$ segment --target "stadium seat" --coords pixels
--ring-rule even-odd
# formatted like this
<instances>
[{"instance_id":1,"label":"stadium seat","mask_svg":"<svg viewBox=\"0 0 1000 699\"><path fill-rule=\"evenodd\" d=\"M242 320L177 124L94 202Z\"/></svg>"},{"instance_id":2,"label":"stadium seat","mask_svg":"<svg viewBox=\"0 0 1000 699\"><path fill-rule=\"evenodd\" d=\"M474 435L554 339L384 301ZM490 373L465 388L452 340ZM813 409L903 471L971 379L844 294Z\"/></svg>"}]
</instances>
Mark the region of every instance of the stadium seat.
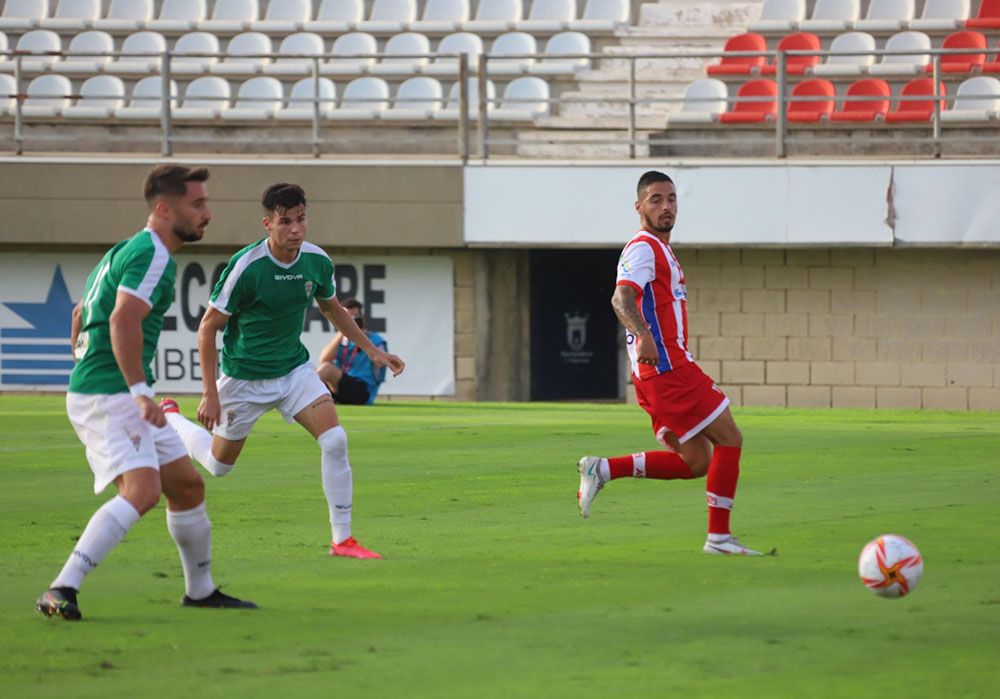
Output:
<instances>
[{"instance_id":1,"label":"stadium seat","mask_svg":"<svg viewBox=\"0 0 1000 699\"><path fill-rule=\"evenodd\" d=\"M47 70L60 60L58 55L46 55L60 52L62 48L59 35L49 30L32 30L21 35L16 44L16 51L36 55L22 57L21 62L22 70L29 73L42 72Z\"/></svg>"},{"instance_id":2,"label":"stadium seat","mask_svg":"<svg viewBox=\"0 0 1000 699\"><path fill-rule=\"evenodd\" d=\"M446 106L433 115L436 120L453 121L458 120L460 111L460 82L455 82L450 87ZM477 79L471 78L467 81L468 107L468 119L473 120L478 120L479 106L479 85ZM486 107L488 112L492 112L495 108L496 90L494 81L486 80Z\"/></svg>"},{"instance_id":3,"label":"stadium seat","mask_svg":"<svg viewBox=\"0 0 1000 699\"><path fill-rule=\"evenodd\" d=\"M99 18L101 9L101 0L59 0L52 18L40 20L40 26L47 29L64 32L80 32L90 27L95 20Z\"/></svg>"},{"instance_id":4,"label":"stadium seat","mask_svg":"<svg viewBox=\"0 0 1000 699\"><path fill-rule=\"evenodd\" d=\"M788 32L797 28L798 24L806 18L806 0L764 0L760 18L748 25L748 32L763 32L767 33Z\"/></svg>"},{"instance_id":5,"label":"stadium seat","mask_svg":"<svg viewBox=\"0 0 1000 699\"><path fill-rule=\"evenodd\" d=\"M423 12L419 20L412 23L410 27L412 31L434 34L444 34L456 31L462 23L468 21L470 12L469 0L426 0Z\"/></svg>"},{"instance_id":6,"label":"stadium seat","mask_svg":"<svg viewBox=\"0 0 1000 699\"><path fill-rule=\"evenodd\" d=\"M797 32L784 37L778 42L777 50L812 51L821 49L820 39L814 34L806 32ZM803 75L807 69L819 63L820 59L819 55L792 55L785 58L785 70L788 75ZM760 69L760 75L775 75L777 71L777 62L764 64Z\"/></svg>"},{"instance_id":7,"label":"stadium seat","mask_svg":"<svg viewBox=\"0 0 1000 699\"><path fill-rule=\"evenodd\" d=\"M522 0L480 0L478 4L474 19L465 23L462 27L464 31L480 34L498 34L514 29L515 23L521 20L523 16Z\"/></svg>"},{"instance_id":8,"label":"stadium seat","mask_svg":"<svg viewBox=\"0 0 1000 699\"><path fill-rule=\"evenodd\" d=\"M123 42L121 48L122 54L105 66L107 72L119 74L146 74L159 71L163 60L159 55L166 51L166 42L163 36L156 32L148 31L141 31L128 35Z\"/></svg>"},{"instance_id":9,"label":"stadium seat","mask_svg":"<svg viewBox=\"0 0 1000 699\"><path fill-rule=\"evenodd\" d=\"M229 83L226 79L215 76L204 76L191 81L185 89L184 98L179 107L172 111L172 118L180 120L209 120L217 118L223 110L228 110L231 96L231 89Z\"/></svg>"},{"instance_id":10,"label":"stadium seat","mask_svg":"<svg viewBox=\"0 0 1000 699\"><path fill-rule=\"evenodd\" d=\"M111 61L111 54L114 50L114 43L110 34L102 31L91 30L76 34L71 40L64 59L59 65L59 72L63 74L87 74L99 72Z\"/></svg>"},{"instance_id":11,"label":"stadium seat","mask_svg":"<svg viewBox=\"0 0 1000 699\"><path fill-rule=\"evenodd\" d=\"M221 61L210 66L210 72L215 74L240 76L253 75L261 72L272 60L262 54L271 54L273 49L270 37L258 32L246 32L232 37L225 48L225 58Z\"/></svg>"},{"instance_id":12,"label":"stadium seat","mask_svg":"<svg viewBox=\"0 0 1000 699\"><path fill-rule=\"evenodd\" d=\"M519 31L547 34L567 30L570 22L576 18L577 11L576 0L533 0L528 15L527 19L515 22L514 28Z\"/></svg>"},{"instance_id":13,"label":"stadium seat","mask_svg":"<svg viewBox=\"0 0 1000 699\"><path fill-rule=\"evenodd\" d=\"M115 110L115 117L119 119L136 120L161 119L162 105L163 77L159 76L150 76L141 79L133 86L129 104ZM171 98L171 109L176 107L178 88L176 81L171 80L169 86Z\"/></svg>"},{"instance_id":14,"label":"stadium seat","mask_svg":"<svg viewBox=\"0 0 1000 699\"><path fill-rule=\"evenodd\" d=\"M629 0L587 0L581 18L570 20L568 30L589 34L604 33L611 33L617 28L627 26L629 22L631 6Z\"/></svg>"},{"instance_id":15,"label":"stadium seat","mask_svg":"<svg viewBox=\"0 0 1000 699\"><path fill-rule=\"evenodd\" d=\"M340 108L329 113L328 118L336 120L375 119L389 107L389 86L383 79L371 76L354 79L345 86Z\"/></svg>"},{"instance_id":16,"label":"stadium seat","mask_svg":"<svg viewBox=\"0 0 1000 699\"><path fill-rule=\"evenodd\" d=\"M484 53L482 39L476 34L468 32L458 32L445 37L440 41L436 50L438 56L424 68L424 72L430 75L457 75L459 66L458 59L443 54L466 54L468 58L467 65L471 71L478 66L479 56Z\"/></svg>"},{"instance_id":17,"label":"stadium seat","mask_svg":"<svg viewBox=\"0 0 1000 699\"><path fill-rule=\"evenodd\" d=\"M317 34L309 32L298 32L287 36L282 40L277 52L278 56L274 62L263 66L263 73L270 75L297 76L311 75L313 67L313 61L299 57L295 58L289 56L300 56L305 55L321 57L325 54L324 40Z\"/></svg>"},{"instance_id":18,"label":"stadium seat","mask_svg":"<svg viewBox=\"0 0 1000 699\"><path fill-rule=\"evenodd\" d=\"M215 0L211 17L198 23L198 29L219 34L235 34L248 31L251 24L259 18L259 11L258 0Z\"/></svg>"},{"instance_id":19,"label":"stadium seat","mask_svg":"<svg viewBox=\"0 0 1000 699\"><path fill-rule=\"evenodd\" d=\"M965 27L972 29L1000 29L1000 0L981 0L978 13L976 17L966 20Z\"/></svg>"},{"instance_id":20,"label":"stadium seat","mask_svg":"<svg viewBox=\"0 0 1000 699\"><path fill-rule=\"evenodd\" d=\"M6 33L0 32L0 73L13 71L13 62L10 56L3 54L9 51L9 42Z\"/></svg>"},{"instance_id":21,"label":"stadium seat","mask_svg":"<svg viewBox=\"0 0 1000 699\"><path fill-rule=\"evenodd\" d=\"M92 28L114 33L135 32L146 26L147 23L153 19L154 7L153 0L111 0L108 11L105 17L94 20Z\"/></svg>"},{"instance_id":22,"label":"stadium seat","mask_svg":"<svg viewBox=\"0 0 1000 699\"><path fill-rule=\"evenodd\" d=\"M922 122L930 120L934 112L934 87L933 80L929 78L918 78L908 82L903 88L895 108L885 115L885 121L889 123L916 122ZM944 83L940 82L938 87L939 107L943 111L945 107L945 98L946 92ZM918 99L923 97L928 99Z\"/></svg>"},{"instance_id":23,"label":"stadium seat","mask_svg":"<svg viewBox=\"0 0 1000 699\"><path fill-rule=\"evenodd\" d=\"M727 39L724 48L724 53L719 62L708 66L707 75L749 75L760 70L766 62L766 55L754 56L729 55L733 52L767 51L767 43L762 35L753 32L736 35Z\"/></svg>"},{"instance_id":24,"label":"stadium seat","mask_svg":"<svg viewBox=\"0 0 1000 699\"><path fill-rule=\"evenodd\" d=\"M842 109L832 112L828 117L830 121L839 122L873 122L877 119L883 117L889 110L891 91L889 85L885 80L874 78L867 78L853 83L848 87Z\"/></svg>"},{"instance_id":25,"label":"stadium seat","mask_svg":"<svg viewBox=\"0 0 1000 699\"><path fill-rule=\"evenodd\" d=\"M854 52L876 51L876 40L869 34L862 32L850 32L836 36L829 46L829 51L834 53L826 58L824 63L812 66L812 75L828 77L838 77L859 75L866 71L874 62L875 58L874 54L864 55L850 55ZM847 55L837 55L838 51Z\"/></svg>"},{"instance_id":26,"label":"stadium seat","mask_svg":"<svg viewBox=\"0 0 1000 699\"><path fill-rule=\"evenodd\" d=\"M271 34L287 35L292 33L312 30L306 26L312 18L312 0L269 0L263 19L251 22L250 30Z\"/></svg>"},{"instance_id":27,"label":"stadium seat","mask_svg":"<svg viewBox=\"0 0 1000 699\"><path fill-rule=\"evenodd\" d=\"M830 114L834 108L835 88L830 81L820 78L813 78L796 84L792 90L787 109L787 118L789 122L802 123L812 123L819 122L825 116Z\"/></svg>"},{"instance_id":28,"label":"stadium seat","mask_svg":"<svg viewBox=\"0 0 1000 699\"><path fill-rule=\"evenodd\" d=\"M206 19L207 13L205 0L163 0L157 18L146 22L146 28L154 31L170 33L180 33L193 31L194 27Z\"/></svg>"},{"instance_id":29,"label":"stadium seat","mask_svg":"<svg viewBox=\"0 0 1000 699\"><path fill-rule=\"evenodd\" d=\"M914 16L915 8L914 0L871 0L864 19L860 19L853 24L853 28L858 31L871 32L895 32L907 27Z\"/></svg>"},{"instance_id":30,"label":"stadium seat","mask_svg":"<svg viewBox=\"0 0 1000 699\"><path fill-rule=\"evenodd\" d=\"M667 126L686 124L705 124L715 122L727 108L728 89L725 83L717 79L711 78L702 78L689 83L685 88L680 109L667 115Z\"/></svg>"},{"instance_id":31,"label":"stadium seat","mask_svg":"<svg viewBox=\"0 0 1000 699\"><path fill-rule=\"evenodd\" d=\"M197 31L184 34L178 38L172 50L171 72L180 75L199 75L209 72L212 65L218 62L218 56L212 56L204 54L220 54L220 47L218 37L213 33Z\"/></svg>"},{"instance_id":32,"label":"stadium seat","mask_svg":"<svg viewBox=\"0 0 1000 699\"><path fill-rule=\"evenodd\" d=\"M430 45L429 39L422 34L411 32L405 32L390 37L386 43L383 52L384 56L381 61L370 66L369 72L375 75L394 75L409 76L419 72L423 67L429 63ZM417 56L424 53L423 57Z\"/></svg>"},{"instance_id":33,"label":"stadium seat","mask_svg":"<svg viewBox=\"0 0 1000 699\"><path fill-rule=\"evenodd\" d=\"M442 107L443 97L443 90L438 80L424 76L411 78L403 82L397 89L393 105L382 114L383 120L424 120L432 118Z\"/></svg>"},{"instance_id":34,"label":"stadium seat","mask_svg":"<svg viewBox=\"0 0 1000 699\"><path fill-rule=\"evenodd\" d=\"M29 84L26 91L26 97L21 109L23 115L29 117L41 117L58 116L62 109L70 105L72 86L69 78L57 74L50 73L34 78Z\"/></svg>"},{"instance_id":35,"label":"stadium seat","mask_svg":"<svg viewBox=\"0 0 1000 699\"><path fill-rule=\"evenodd\" d=\"M735 100L730 109L719 116L719 121L728 124L751 123L761 123L773 118L777 112L777 85L774 81L765 79L756 79L743 84L738 90Z\"/></svg>"},{"instance_id":36,"label":"stadium seat","mask_svg":"<svg viewBox=\"0 0 1000 699\"><path fill-rule=\"evenodd\" d=\"M333 43L331 51L331 59L321 67L321 72L325 74L348 75L356 75L366 71L375 61L373 54L377 54L377 42L372 35L361 32L352 32L338 37Z\"/></svg>"},{"instance_id":37,"label":"stadium seat","mask_svg":"<svg viewBox=\"0 0 1000 699\"><path fill-rule=\"evenodd\" d=\"M364 0L322 0L315 20L308 23L307 27L309 31L328 35L343 34L354 30L359 22L364 19Z\"/></svg>"},{"instance_id":38,"label":"stadium seat","mask_svg":"<svg viewBox=\"0 0 1000 699\"><path fill-rule=\"evenodd\" d=\"M590 38L581 32L569 31L554 35L547 41L544 51L544 57L538 62L528 67L531 74L551 76L562 75L571 75L580 70L588 68L591 62L590 58L579 55L591 53Z\"/></svg>"},{"instance_id":39,"label":"stadium seat","mask_svg":"<svg viewBox=\"0 0 1000 699\"><path fill-rule=\"evenodd\" d=\"M416 0L374 0L368 20L359 22L357 26L358 31L376 34L394 34L402 32L417 18L417 9Z\"/></svg>"},{"instance_id":40,"label":"stadium seat","mask_svg":"<svg viewBox=\"0 0 1000 699\"><path fill-rule=\"evenodd\" d=\"M538 51L535 37L525 32L509 32L498 37L494 40L490 49L487 70L491 75L519 75L526 72L537 60L532 57L504 58L501 56L523 56L527 54L536 54Z\"/></svg>"},{"instance_id":41,"label":"stadium seat","mask_svg":"<svg viewBox=\"0 0 1000 699\"><path fill-rule=\"evenodd\" d=\"M921 16L909 22L909 30L930 31L950 31L964 24L970 13L970 0L925 0Z\"/></svg>"},{"instance_id":42,"label":"stadium seat","mask_svg":"<svg viewBox=\"0 0 1000 699\"><path fill-rule=\"evenodd\" d=\"M811 17L799 22L798 27L799 31L814 32L840 32L849 29L860 17L861 0L816 0Z\"/></svg>"},{"instance_id":43,"label":"stadium seat","mask_svg":"<svg viewBox=\"0 0 1000 699\"><path fill-rule=\"evenodd\" d=\"M107 118L113 115L114 110L124 105L125 101L125 87L121 79L115 76L99 75L87 79L81 86L79 99L73 105L65 107L62 111L62 117L74 119L98 119Z\"/></svg>"},{"instance_id":44,"label":"stadium seat","mask_svg":"<svg viewBox=\"0 0 1000 699\"><path fill-rule=\"evenodd\" d=\"M983 49L983 53L943 54L939 55L939 64L941 72L947 73L968 72L978 68L982 68L986 61L987 39L982 33L974 31L961 31L949 35L942 41L941 49ZM929 73L933 71L933 66L929 64L924 70Z\"/></svg>"},{"instance_id":45,"label":"stadium seat","mask_svg":"<svg viewBox=\"0 0 1000 699\"><path fill-rule=\"evenodd\" d=\"M47 16L48 0L6 0L3 11L0 15L0 30L9 31L9 30L24 31L30 30L38 26L39 22Z\"/></svg>"},{"instance_id":46,"label":"stadium seat","mask_svg":"<svg viewBox=\"0 0 1000 699\"><path fill-rule=\"evenodd\" d=\"M12 75L4 74L0 74L0 115L12 115L15 111L17 89L15 80Z\"/></svg>"},{"instance_id":47,"label":"stadium seat","mask_svg":"<svg viewBox=\"0 0 1000 699\"><path fill-rule=\"evenodd\" d=\"M313 102L317 93L316 87L317 83L311 76L297 81L292 87L286 107L276 112L274 116L277 120L294 121L311 121L314 114ZM318 78L319 109L320 116L326 115L336 107L336 88L334 82L328 78Z\"/></svg>"},{"instance_id":48,"label":"stadium seat","mask_svg":"<svg viewBox=\"0 0 1000 699\"><path fill-rule=\"evenodd\" d=\"M906 54L900 53L883 55L881 62L869 66L869 74L879 76L903 76L914 75L923 69L930 61L930 54L925 52L931 50L931 42L929 36L921 32L908 31L895 34L889 37L884 47L885 51L916 51L921 53L912 53Z\"/></svg>"},{"instance_id":49,"label":"stadium seat","mask_svg":"<svg viewBox=\"0 0 1000 699\"><path fill-rule=\"evenodd\" d=\"M544 116L550 114L550 92L548 83L539 77L518 77L506 85L499 106L490 113L491 120L512 121L530 121L539 116Z\"/></svg>"},{"instance_id":50,"label":"stadium seat","mask_svg":"<svg viewBox=\"0 0 1000 699\"><path fill-rule=\"evenodd\" d=\"M1000 115L1000 80L990 76L976 76L968 79L961 83L957 89L955 101L951 107L941 112L941 120L947 122L982 122L987 121Z\"/></svg>"},{"instance_id":51,"label":"stadium seat","mask_svg":"<svg viewBox=\"0 0 1000 699\"><path fill-rule=\"evenodd\" d=\"M236 102L232 108L222 111L221 118L228 120L243 120L260 121L273 117L282 107L284 96L283 85L274 77L254 77L244 82L238 90Z\"/></svg>"}]
</instances>

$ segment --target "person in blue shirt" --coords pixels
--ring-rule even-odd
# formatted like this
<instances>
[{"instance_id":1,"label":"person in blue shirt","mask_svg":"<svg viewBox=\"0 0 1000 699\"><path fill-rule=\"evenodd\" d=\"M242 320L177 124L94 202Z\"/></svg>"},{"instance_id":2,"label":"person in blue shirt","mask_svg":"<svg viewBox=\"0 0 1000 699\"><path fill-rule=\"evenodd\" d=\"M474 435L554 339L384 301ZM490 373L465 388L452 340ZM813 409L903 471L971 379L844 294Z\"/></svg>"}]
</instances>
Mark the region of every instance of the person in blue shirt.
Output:
<instances>
[{"instance_id":1,"label":"person in blue shirt","mask_svg":"<svg viewBox=\"0 0 1000 699\"><path fill-rule=\"evenodd\" d=\"M380 386L385 380L386 368L373 365L368 356L353 342L338 332L321 352L317 372L329 389L336 403L359 405L372 404L375 400ZM360 328L364 330L365 321L363 304L355 298L344 299L342 304ZM367 336L376 347L383 351L387 351L387 342L377 333L365 330Z\"/></svg>"}]
</instances>

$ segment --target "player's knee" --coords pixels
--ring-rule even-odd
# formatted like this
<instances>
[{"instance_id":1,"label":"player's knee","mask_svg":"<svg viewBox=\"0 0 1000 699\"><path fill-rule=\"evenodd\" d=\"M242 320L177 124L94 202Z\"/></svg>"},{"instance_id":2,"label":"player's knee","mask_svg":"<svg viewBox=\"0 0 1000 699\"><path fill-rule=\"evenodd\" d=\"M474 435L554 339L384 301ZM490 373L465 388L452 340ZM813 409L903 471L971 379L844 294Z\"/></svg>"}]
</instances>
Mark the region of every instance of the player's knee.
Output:
<instances>
[{"instance_id":1,"label":"player's knee","mask_svg":"<svg viewBox=\"0 0 1000 699\"><path fill-rule=\"evenodd\" d=\"M159 502L161 494L161 487L157 484L145 484L139 487L131 489L123 493L123 497L133 506L141 516L155 507Z\"/></svg>"},{"instance_id":2,"label":"player's knee","mask_svg":"<svg viewBox=\"0 0 1000 699\"><path fill-rule=\"evenodd\" d=\"M704 476L707 472L711 459L710 455L704 454L699 454L685 459L690 470L694 477L697 478Z\"/></svg>"},{"instance_id":3,"label":"player's knee","mask_svg":"<svg viewBox=\"0 0 1000 699\"><path fill-rule=\"evenodd\" d=\"M336 461L340 461L347 462L348 441L346 432L343 427L338 425L324 432L317 438L317 442L324 454L330 456Z\"/></svg>"},{"instance_id":4,"label":"player's knee","mask_svg":"<svg viewBox=\"0 0 1000 699\"><path fill-rule=\"evenodd\" d=\"M210 455L206 463L202 464L213 476L220 477L227 475L234 467L234 464L227 464L217 460L214 456Z\"/></svg>"}]
</instances>

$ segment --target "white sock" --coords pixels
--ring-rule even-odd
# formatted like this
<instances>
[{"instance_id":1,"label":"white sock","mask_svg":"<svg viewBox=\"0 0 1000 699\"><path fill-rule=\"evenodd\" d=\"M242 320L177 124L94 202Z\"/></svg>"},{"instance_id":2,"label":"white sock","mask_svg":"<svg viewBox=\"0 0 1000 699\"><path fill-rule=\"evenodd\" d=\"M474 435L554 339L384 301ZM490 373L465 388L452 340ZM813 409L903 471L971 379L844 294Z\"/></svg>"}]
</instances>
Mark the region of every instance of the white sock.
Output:
<instances>
[{"instance_id":1,"label":"white sock","mask_svg":"<svg viewBox=\"0 0 1000 699\"><path fill-rule=\"evenodd\" d=\"M126 500L119 495L107 502L94 513L60 573L50 587L67 587L79 590L84 578L89 574L124 537L128 531L140 518L138 511Z\"/></svg>"},{"instance_id":2,"label":"white sock","mask_svg":"<svg viewBox=\"0 0 1000 699\"><path fill-rule=\"evenodd\" d=\"M206 510L206 506L203 502L194 508L184 511L166 511L167 528L177 547L181 559L185 580L185 594L192 599L204 599L216 589L211 575L211 526Z\"/></svg>"},{"instance_id":3,"label":"white sock","mask_svg":"<svg viewBox=\"0 0 1000 699\"><path fill-rule=\"evenodd\" d=\"M605 483L609 481L611 477L610 474L610 469L608 460L605 457L600 460L599 470L598 474L600 483Z\"/></svg>"},{"instance_id":4,"label":"white sock","mask_svg":"<svg viewBox=\"0 0 1000 699\"><path fill-rule=\"evenodd\" d=\"M212 446L213 438L211 433L204 429L201 425L189 420L179 413L164 413L167 421L180 437L191 457L214 476L220 477L225 475L232 470L233 465L220 463L212 454Z\"/></svg>"},{"instance_id":5,"label":"white sock","mask_svg":"<svg viewBox=\"0 0 1000 699\"><path fill-rule=\"evenodd\" d=\"M346 432L340 425L321 434L317 439L322 455L322 482L329 508L333 543L340 543L351 536L352 482L351 468L348 459L348 448Z\"/></svg>"}]
</instances>

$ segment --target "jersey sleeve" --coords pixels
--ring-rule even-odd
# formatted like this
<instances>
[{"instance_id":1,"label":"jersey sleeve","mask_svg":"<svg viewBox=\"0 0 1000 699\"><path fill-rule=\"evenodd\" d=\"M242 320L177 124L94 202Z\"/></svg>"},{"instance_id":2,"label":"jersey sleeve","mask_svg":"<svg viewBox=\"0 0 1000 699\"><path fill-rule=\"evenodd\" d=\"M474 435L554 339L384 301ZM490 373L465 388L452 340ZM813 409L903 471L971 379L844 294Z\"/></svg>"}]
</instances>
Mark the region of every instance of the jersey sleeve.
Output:
<instances>
[{"instance_id":1,"label":"jersey sleeve","mask_svg":"<svg viewBox=\"0 0 1000 699\"><path fill-rule=\"evenodd\" d=\"M655 278L655 257L649 244L641 241L630 243L623 251L618 262L616 285L627 285L632 287L641 295L645 286Z\"/></svg>"},{"instance_id":2,"label":"jersey sleeve","mask_svg":"<svg viewBox=\"0 0 1000 699\"><path fill-rule=\"evenodd\" d=\"M328 300L336 296L336 283L334 273L334 266L332 260L326 258L320 278L321 280L318 285L315 294L316 298L323 300Z\"/></svg>"},{"instance_id":3,"label":"jersey sleeve","mask_svg":"<svg viewBox=\"0 0 1000 699\"><path fill-rule=\"evenodd\" d=\"M230 260L215 286L209 300L209 305L226 315L232 315L240 309L245 292L246 283L244 279L246 275L241 274L244 265L239 265L240 258ZM236 270L238 265L241 269Z\"/></svg>"},{"instance_id":4,"label":"jersey sleeve","mask_svg":"<svg viewBox=\"0 0 1000 699\"><path fill-rule=\"evenodd\" d=\"M125 292L138 298L151 307L153 306L152 296L165 272L170 258L167 252L152 245L142 245L130 244L122 249L112 262L112 271L119 280L117 290Z\"/></svg>"}]
</instances>

